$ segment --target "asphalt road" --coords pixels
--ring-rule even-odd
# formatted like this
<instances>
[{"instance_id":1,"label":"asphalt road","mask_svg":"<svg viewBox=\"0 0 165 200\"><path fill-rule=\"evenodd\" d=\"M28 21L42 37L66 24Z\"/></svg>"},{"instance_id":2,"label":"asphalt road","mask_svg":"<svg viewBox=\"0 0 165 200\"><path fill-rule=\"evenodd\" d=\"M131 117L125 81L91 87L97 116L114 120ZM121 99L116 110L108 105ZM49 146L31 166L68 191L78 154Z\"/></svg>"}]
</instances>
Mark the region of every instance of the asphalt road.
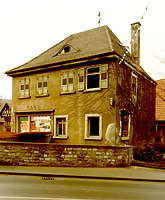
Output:
<instances>
[{"instance_id":1,"label":"asphalt road","mask_svg":"<svg viewBox=\"0 0 165 200\"><path fill-rule=\"evenodd\" d=\"M93 199L97 200L97 199L101 200L105 199L130 200L165 200L165 183L149 182L137 181L139 182L133 181L105 180L100 180L68 178L50 178L27 176L18 176L0 175L0 200L16 200L14 199L23 200L58 200L63 199L61 200L78 199Z\"/></svg>"}]
</instances>

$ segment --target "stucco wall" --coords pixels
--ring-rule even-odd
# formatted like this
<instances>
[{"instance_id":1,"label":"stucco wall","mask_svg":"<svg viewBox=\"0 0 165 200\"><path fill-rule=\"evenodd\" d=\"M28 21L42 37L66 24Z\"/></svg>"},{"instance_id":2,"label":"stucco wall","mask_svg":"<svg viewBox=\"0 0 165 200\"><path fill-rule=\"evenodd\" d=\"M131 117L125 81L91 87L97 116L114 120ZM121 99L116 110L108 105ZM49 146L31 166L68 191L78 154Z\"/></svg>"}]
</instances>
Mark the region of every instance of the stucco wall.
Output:
<instances>
[{"instance_id":1,"label":"stucco wall","mask_svg":"<svg viewBox=\"0 0 165 200\"><path fill-rule=\"evenodd\" d=\"M20 76L13 78L13 98L12 129L13 132L18 132L18 112L23 114L25 112L32 113L39 112L53 110L51 113L51 132L54 133L55 131L55 122L54 117L60 115L68 115L68 139L55 139L54 142L69 145L67 144L93 145L115 145L116 131L111 132L109 139L106 134L108 125L116 123L116 111L115 106L110 106L110 98L115 98L116 90L116 80L114 76L115 71L115 67L114 62L109 62L109 87L101 90L89 92L85 91L78 91L78 69L83 67L87 67L86 65L82 66L77 66L69 69L74 69L75 75L75 93L71 94L61 94L61 69L55 69L57 70L47 72L49 76L48 90L50 95L43 97L36 97L37 87L37 76L39 73L36 74L34 73L24 75L30 77L30 97L23 99L18 98L19 96L19 92ZM93 140L84 139L85 135L85 114L102 114L102 139L93 141ZM41 74L46 72L42 71Z\"/></svg>"},{"instance_id":2,"label":"stucco wall","mask_svg":"<svg viewBox=\"0 0 165 200\"><path fill-rule=\"evenodd\" d=\"M123 166L127 166L131 165L133 158L133 150L131 146L117 147L104 146L100 147L96 146L91 146L69 145L43 144L27 143L20 143L0 142L0 164L10 165L27 166L53 166L62 167L66 166L71 167L108 167Z\"/></svg>"}]
</instances>

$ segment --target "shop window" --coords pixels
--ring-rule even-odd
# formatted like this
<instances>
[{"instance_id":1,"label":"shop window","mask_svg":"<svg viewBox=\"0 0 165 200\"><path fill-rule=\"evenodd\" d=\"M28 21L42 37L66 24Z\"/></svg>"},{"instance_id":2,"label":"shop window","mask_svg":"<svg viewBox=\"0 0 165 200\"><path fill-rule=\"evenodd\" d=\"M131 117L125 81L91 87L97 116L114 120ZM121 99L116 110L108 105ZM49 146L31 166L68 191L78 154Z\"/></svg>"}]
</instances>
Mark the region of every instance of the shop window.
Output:
<instances>
[{"instance_id":1,"label":"shop window","mask_svg":"<svg viewBox=\"0 0 165 200\"><path fill-rule=\"evenodd\" d=\"M51 130L51 116L31 116L30 119L30 128L31 132L50 132Z\"/></svg>"},{"instance_id":2,"label":"shop window","mask_svg":"<svg viewBox=\"0 0 165 200\"><path fill-rule=\"evenodd\" d=\"M19 116L18 120L19 126L19 132L50 132L51 130L51 116L47 115L45 116L37 115L33 116L27 115L29 116Z\"/></svg>"},{"instance_id":3,"label":"shop window","mask_svg":"<svg viewBox=\"0 0 165 200\"><path fill-rule=\"evenodd\" d=\"M62 71L61 74L61 93L73 93L74 91L74 71L72 70L68 70L66 71Z\"/></svg>"},{"instance_id":4,"label":"shop window","mask_svg":"<svg viewBox=\"0 0 165 200\"><path fill-rule=\"evenodd\" d=\"M130 132L131 117L131 116L127 111L123 110L121 111L121 115L120 130L120 135L123 141L124 140L129 140Z\"/></svg>"},{"instance_id":5,"label":"shop window","mask_svg":"<svg viewBox=\"0 0 165 200\"><path fill-rule=\"evenodd\" d=\"M30 97L30 78L29 77L25 77L20 79L19 95L20 98L26 98Z\"/></svg>"},{"instance_id":6,"label":"shop window","mask_svg":"<svg viewBox=\"0 0 165 200\"><path fill-rule=\"evenodd\" d=\"M68 130L68 116L55 116L55 136L53 137L58 138L62 138L66 139L68 136L68 132L67 134Z\"/></svg>"},{"instance_id":7,"label":"shop window","mask_svg":"<svg viewBox=\"0 0 165 200\"><path fill-rule=\"evenodd\" d=\"M102 139L102 115L100 114L86 114L85 117L85 139Z\"/></svg>"},{"instance_id":8,"label":"shop window","mask_svg":"<svg viewBox=\"0 0 165 200\"><path fill-rule=\"evenodd\" d=\"M48 75L46 74L42 75L39 75L37 78L37 92L39 96L43 96L48 95Z\"/></svg>"},{"instance_id":9,"label":"shop window","mask_svg":"<svg viewBox=\"0 0 165 200\"><path fill-rule=\"evenodd\" d=\"M27 116L20 116L19 119L19 132L21 133L25 132L29 132L29 117Z\"/></svg>"}]
</instances>

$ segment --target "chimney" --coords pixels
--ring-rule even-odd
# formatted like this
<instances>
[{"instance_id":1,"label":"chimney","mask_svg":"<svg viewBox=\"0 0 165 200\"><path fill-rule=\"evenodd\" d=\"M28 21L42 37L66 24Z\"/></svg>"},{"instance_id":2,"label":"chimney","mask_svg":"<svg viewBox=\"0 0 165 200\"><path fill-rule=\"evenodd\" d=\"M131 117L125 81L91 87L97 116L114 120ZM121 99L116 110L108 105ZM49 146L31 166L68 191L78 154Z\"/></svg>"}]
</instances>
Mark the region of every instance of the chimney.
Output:
<instances>
[{"instance_id":1,"label":"chimney","mask_svg":"<svg viewBox=\"0 0 165 200\"><path fill-rule=\"evenodd\" d=\"M138 22L131 24L131 53L134 59L139 66L140 64L140 28L141 24Z\"/></svg>"}]
</instances>

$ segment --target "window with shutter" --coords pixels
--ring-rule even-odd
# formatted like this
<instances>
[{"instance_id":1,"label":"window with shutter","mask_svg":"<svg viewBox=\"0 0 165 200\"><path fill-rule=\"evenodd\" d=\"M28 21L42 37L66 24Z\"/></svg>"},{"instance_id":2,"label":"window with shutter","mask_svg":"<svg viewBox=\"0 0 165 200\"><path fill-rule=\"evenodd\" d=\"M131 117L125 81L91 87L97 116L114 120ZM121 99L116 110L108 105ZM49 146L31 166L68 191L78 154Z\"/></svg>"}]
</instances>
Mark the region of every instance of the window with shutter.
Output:
<instances>
[{"instance_id":1,"label":"window with shutter","mask_svg":"<svg viewBox=\"0 0 165 200\"><path fill-rule=\"evenodd\" d=\"M136 76L133 72L131 75L131 87L132 99L133 103L136 103L137 101L137 74Z\"/></svg>"},{"instance_id":2,"label":"window with shutter","mask_svg":"<svg viewBox=\"0 0 165 200\"><path fill-rule=\"evenodd\" d=\"M70 92L74 91L74 74L73 70L69 70L71 71L68 71L68 91Z\"/></svg>"},{"instance_id":3,"label":"window with shutter","mask_svg":"<svg viewBox=\"0 0 165 200\"><path fill-rule=\"evenodd\" d=\"M74 71L72 70L67 70L69 71L65 71L61 72L61 93L70 93L74 92Z\"/></svg>"},{"instance_id":4,"label":"window with shutter","mask_svg":"<svg viewBox=\"0 0 165 200\"><path fill-rule=\"evenodd\" d=\"M28 77L24 77L20 79L20 92L19 97L22 98L28 98L30 95L30 78Z\"/></svg>"},{"instance_id":5,"label":"window with shutter","mask_svg":"<svg viewBox=\"0 0 165 200\"><path fill-rule=\"evenodd\" d=\"M108 64L105 64L101 66L101 88L108 88Z\"/></svg>"},{"instance_id":6,"label":"window with shutter","mask_svg":"<svg viewBox=\"0 0 165 200\"><path fill-rule=\"evenodd\" d=\"M108 88L108 64L102 64L104 65L100 65L92 67L86 69L86 89L89 90L97 90L103 88Z\"/></svg>"},{"instance_id":7,"label":"window with shutter","mask_svg":"<svg viewBox=\"0 0 165 200\"><path fill-rule=\"evenodd\" d=\"M45 96L46 95L47 97L48 93L48 74L41 74L43 75L38 75L37 78L37 92L39 96Z\"/></svg>"},{"instance_id":8,"label":"window with shutter","mask_svg":"<svg viewBox=\"0 0 165 200\"><path fill-rule=\"evenodd\" d=\"M80 91L84 90L84 68L80 68L78 71L78 91Z\"/></svg>"}]
</instances>

